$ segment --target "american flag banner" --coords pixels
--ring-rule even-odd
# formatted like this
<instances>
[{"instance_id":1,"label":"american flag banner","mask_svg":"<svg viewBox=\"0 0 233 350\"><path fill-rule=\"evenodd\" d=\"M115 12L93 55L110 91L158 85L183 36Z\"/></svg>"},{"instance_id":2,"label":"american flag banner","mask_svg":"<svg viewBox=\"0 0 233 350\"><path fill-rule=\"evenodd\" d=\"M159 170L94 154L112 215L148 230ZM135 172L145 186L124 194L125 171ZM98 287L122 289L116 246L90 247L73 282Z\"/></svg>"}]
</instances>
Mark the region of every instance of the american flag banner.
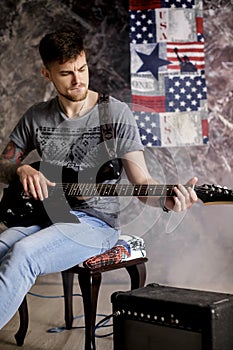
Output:
<instances>
[{"instance_id":1,"label":"american flag banner","mask_svg":"<svg viewBox=\"0 0 233 350\"><path fill-rule=\"evenodd\" d=\"M129 0L130 26L131 81L132 101L132 109L138 124L143 144L148 147L155 146L167 147L172 146L203 145L208 142L208 121L207 98L205 75L205 66L202 7L202 0Z\"/></svg>"}]
</instances>

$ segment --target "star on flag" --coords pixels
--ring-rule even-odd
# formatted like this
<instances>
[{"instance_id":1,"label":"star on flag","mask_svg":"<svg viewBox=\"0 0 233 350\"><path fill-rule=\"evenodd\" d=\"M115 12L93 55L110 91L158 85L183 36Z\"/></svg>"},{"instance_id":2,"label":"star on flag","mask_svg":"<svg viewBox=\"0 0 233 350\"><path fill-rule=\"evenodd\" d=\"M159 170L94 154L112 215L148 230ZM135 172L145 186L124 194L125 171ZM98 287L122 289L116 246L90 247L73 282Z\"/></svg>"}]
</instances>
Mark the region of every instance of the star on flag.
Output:
<instances>
[{"instance_id":1,"label":"star on flag","mask_svg":"<svg viewBox=\"0 0 233 350\"><path fill-rule=\"evenodd\" d=\"M158 80L158 73L159 67L165 66L166 65L171 64L171 62L167 60L159 58L159 45L158 43L152 53L148 55L140 52L136 51L139 56L143 62L142 66L137 70L137 73L143 72L150 71L155 78L156 79Z\"/></svg>"}]
</instances>

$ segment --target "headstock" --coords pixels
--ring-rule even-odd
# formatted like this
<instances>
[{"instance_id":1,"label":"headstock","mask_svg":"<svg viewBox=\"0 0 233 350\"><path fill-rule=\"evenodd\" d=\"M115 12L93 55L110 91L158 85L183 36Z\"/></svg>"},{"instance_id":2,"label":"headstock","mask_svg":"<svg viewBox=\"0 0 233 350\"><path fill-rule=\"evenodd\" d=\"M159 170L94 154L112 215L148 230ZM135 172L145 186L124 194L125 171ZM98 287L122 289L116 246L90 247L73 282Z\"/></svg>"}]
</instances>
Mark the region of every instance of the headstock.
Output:
<instances>
[{"instance_id":1,"label":"headstock","mask_svg":"<svg viewBox=\"0 0 233 350\"><path fill-rule=\"evenodd\" d=\"M205 205L218 204L233 204L233 190L229 189L225 186L223 187L216 185L211 185L205 184L201 186L195 186L194 189L195 190L198 197Z\"/></svg>"}]
</instances>

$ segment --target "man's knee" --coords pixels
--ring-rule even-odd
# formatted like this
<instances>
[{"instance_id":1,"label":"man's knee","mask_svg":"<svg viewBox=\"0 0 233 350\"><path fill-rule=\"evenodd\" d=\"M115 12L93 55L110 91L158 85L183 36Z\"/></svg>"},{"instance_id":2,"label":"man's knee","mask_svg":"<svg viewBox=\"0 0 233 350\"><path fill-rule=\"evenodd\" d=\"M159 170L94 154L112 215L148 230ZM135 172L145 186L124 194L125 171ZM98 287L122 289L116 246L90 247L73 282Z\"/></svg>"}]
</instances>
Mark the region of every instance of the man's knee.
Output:
<instances>
[{"instance_id":1,"label":"man's knee","mask_svg":"<svg viewBox=\"0 0 233 350\"><path fill-rule=\"evenodd\" d=\"M15 243L13 247L12 246L11 259L12 263L13 261L18 264L18 268L25 271L26 273L28 272L34 277L38 276L40 272L39 270L40 270L35 257L35 253L31 246L25 241L27 240L22 240L16 243Z\"/></svg>"}]
</instances>

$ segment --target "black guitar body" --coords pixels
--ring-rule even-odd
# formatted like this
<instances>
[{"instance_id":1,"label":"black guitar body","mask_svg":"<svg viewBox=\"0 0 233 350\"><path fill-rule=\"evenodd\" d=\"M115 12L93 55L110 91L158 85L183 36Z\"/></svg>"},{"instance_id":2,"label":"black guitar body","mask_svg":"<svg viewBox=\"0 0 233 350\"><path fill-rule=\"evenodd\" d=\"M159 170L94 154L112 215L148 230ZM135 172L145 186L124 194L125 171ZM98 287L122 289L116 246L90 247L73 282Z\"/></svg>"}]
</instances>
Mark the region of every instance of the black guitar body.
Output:
<instances>
[{"instance_id":1,"label":"black guitar body","mask_svg":"<svg viewBox=\"0 0 233 350\"><path fill-rule=\"evenodd\" d=\"M101 168L92 168L81 172L77 172L70 168L64 168L46 163L42 162L36 162L29 165L42 172L48 179L57 183L62 184L62 186L57 185L49 188L49 197L43 201L37 200L31 197L28 197L24 192L22 185L17 176L15 178L8 187L3 189L3 195L0 204L0 221L4 223L7 227L20 226L25 226L25 227L36 224L45 227L56 222L79 222L77 218L70 213L72 200L72 196L68 198L65 193L66 191L66 184L83 182L90 183L100 183L106 180L117 179L120 177L122 167L119 159L114 159L104 164Z\"/></svg>"},{"instance_id":2,"label":"black guitar body","mask_svg":"<svg viewBox=\"0 0 233 350\"><path fill-rule=\"evenodd\" d=\"M34 200L32 197L28 197L24 194L21 182L16 178L8 187L3 189L3 195L0 204L0 219L7 227L18 226L29 226L35 224L43 223L47 225L49 220L44 209L43 202L38 200Z\"/></svg>"}]
</instances>

